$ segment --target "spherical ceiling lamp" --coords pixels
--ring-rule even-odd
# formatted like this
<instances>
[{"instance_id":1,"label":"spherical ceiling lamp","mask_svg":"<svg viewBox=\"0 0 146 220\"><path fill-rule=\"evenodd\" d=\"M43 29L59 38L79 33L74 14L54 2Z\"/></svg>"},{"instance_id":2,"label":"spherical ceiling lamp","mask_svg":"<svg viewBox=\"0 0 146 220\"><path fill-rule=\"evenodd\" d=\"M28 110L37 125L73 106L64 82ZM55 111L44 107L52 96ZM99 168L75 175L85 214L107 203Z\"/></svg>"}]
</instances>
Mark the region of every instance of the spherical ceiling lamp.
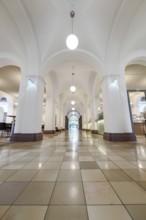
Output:
<instances>
[{"instance_id":1,"label":"spherical ceiling lamp","mask_svg":"<svg viewBox=\"0 0 146 220\"><path fill-rule=\"evenodd\" d=\"M69 35L66 40L66 44L68 48L68 49L73 50L77 48L78 46L79 41L78 40L77 36L73 34L73 19L75 15L75 12L73 11L70 12L70 16L72 19L72 34Z\"/></svg>"},{"instance_id":2,"label":"spherical ceiling lamp","mask_svg":"<svg viewBox=\"0 0 146 220\"><path fill-rule=\"evenodd\" d=\"M68 49L73 50L75 50L78 46L78 39L76 35L72 34L71 34L67 37L66 42L66 44L68 48Z\"/></svg>"},{"instance_id":3,"label":"spherical ceiling lamp","mask_svg":"<svg viewBox=\"0 0 146 220\"><path fill-rule=\"evenodd\" d=\"M73 71L72 76L72 85L70 86L70 90L73 94L76 90L76 86L74 86L74 75L75 75ZM74 70L74 67L73 68Z\"/></svg>"},{"instance_id":4,"label":"spherical ceiling lamp","mask_svg":"<svg viewBox=\"0 0 146 220\"><path fill-rule=\"evenodd\" d=\"M75 103L74 99L73 101L72 99L71 104L74 105Z\"/></svg>"},{"instance_id":5,"label":"spherical ceiling lamp","mask_svg":"<svg viewBox=\"0 0 146 220\"><path fill-rule=\"evenodd\" d=\"M76 91L76 87L74 86L70 86L70 91L74 93Z\"/></svg>"}]
</instances>

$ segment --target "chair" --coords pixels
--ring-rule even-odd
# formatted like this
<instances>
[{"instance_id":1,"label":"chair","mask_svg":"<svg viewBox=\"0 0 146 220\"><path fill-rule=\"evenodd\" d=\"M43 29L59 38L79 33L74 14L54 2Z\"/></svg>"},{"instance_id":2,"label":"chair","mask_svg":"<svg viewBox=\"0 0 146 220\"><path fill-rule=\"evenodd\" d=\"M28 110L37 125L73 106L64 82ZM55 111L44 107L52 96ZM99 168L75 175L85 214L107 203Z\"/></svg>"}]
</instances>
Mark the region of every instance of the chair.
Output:
<instances>
[{"instance_id":1,"label":"chair","mask_svg":"<svg viewBox=\"0 0 146 220\"><path fill-rule=\"evenodd\" d=\"M6 128L6 123L4 122L0 122L0 126L1 138L5 132Z\"/></svg>"}]
</instances>

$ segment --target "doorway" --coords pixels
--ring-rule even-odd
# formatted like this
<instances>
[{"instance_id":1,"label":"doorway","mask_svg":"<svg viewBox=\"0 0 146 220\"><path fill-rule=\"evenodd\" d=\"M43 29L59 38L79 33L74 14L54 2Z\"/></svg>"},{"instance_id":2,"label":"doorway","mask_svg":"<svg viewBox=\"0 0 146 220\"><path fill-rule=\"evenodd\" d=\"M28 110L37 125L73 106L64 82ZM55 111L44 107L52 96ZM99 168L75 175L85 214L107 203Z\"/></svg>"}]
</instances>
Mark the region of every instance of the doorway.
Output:
<instances>
[{"instance_id":1,"label":"doorway","mask_svg":"<svg viewBox=\"0 0 146 220\"><path fill-rule=\"evenodd\" d=\"M78 130L79 128L79 120L76 116L72 116L69 118L68 125L69 130Z\"/></svg>"}]
</instances>

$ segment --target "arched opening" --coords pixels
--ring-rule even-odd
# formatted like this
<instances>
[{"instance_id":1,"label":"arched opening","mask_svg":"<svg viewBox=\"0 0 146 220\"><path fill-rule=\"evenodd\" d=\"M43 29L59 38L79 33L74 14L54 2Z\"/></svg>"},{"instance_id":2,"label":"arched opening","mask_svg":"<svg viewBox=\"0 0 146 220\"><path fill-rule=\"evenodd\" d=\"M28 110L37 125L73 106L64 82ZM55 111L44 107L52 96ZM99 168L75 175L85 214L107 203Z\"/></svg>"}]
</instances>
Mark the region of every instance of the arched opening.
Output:
<instances>
[{"instance_id":1,"label":"arched opening","mask_svg":"<svg viewBox=\"0 0 146 220\"><path fill-rule=\"evenodd\" d=\"M131 119L133 127L134 133L137 135L145 134L146 132L146 127L144 123L145 119L146 99L146 73L146 67L144 62L142 63L134 61L136 62L127 66L125 70L125 77L128 94L129 102L129 106L131 114Z\"/></svg>"},{"instance_id":2,"label":"arched opening","mask_svg":"<svg viewBox=\"0 0 146 220\"><path fill-rule=\"evenodd\" d=\"M68 128L69 126L69 130L78 130L79 128L79 121L78 117L73 115L73 117L72 115L69 119L69 120L68 124L69 122Z\"/></svg>"},{"instance_id":3,"label":"arched opening","mask_svg":"<svg viewBox=\"0 0 146 220\"><path fill-rule=\"evenodd\" d=\"M1 97L0 100L0 122L6 122L7 112L8 114L8 102L6 97Z\"/></svg>"},{"instance_id":4,"label":"arched opening","mask_svg":"<svg viewBox=\"0 0 146 220\"><path fill-rule=\"evenodd\" d=\"M69 130L81 130L82 128L82 116L76 111L72 111L68 112L68 113L66 117L67 120L66 121L67 125L66 123L66 129Z\"/></svg>"}]
</instances>

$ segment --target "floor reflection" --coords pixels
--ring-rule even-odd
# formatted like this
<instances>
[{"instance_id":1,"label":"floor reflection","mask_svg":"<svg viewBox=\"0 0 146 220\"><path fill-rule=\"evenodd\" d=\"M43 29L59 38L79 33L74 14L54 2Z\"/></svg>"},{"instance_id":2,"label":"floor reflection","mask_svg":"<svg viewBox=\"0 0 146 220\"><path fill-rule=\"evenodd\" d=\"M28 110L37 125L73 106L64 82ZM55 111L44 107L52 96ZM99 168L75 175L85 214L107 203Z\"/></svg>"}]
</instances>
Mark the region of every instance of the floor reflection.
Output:
<instances>
[{"instance_id":1,"label":"floor reflection","mask_svg":"<svg viewBox=\"0 0 146 220\"><path fill-rule=\"evenodd\" d=\"M39 220L62 220L66 219L75 220L96 220L94 219L113 220L118 214L118 220L146 220L146 139L142 137L138 137L138 142L108 142L103 140L102 136L98 135L92 135L91 133L77 130L74 129L49 136L45 134L42 141L25 143L10 143L5 141L0 148L0 219L4 220L25 219L30 220L34 219Z\"/></svg>"}]
</instances>

